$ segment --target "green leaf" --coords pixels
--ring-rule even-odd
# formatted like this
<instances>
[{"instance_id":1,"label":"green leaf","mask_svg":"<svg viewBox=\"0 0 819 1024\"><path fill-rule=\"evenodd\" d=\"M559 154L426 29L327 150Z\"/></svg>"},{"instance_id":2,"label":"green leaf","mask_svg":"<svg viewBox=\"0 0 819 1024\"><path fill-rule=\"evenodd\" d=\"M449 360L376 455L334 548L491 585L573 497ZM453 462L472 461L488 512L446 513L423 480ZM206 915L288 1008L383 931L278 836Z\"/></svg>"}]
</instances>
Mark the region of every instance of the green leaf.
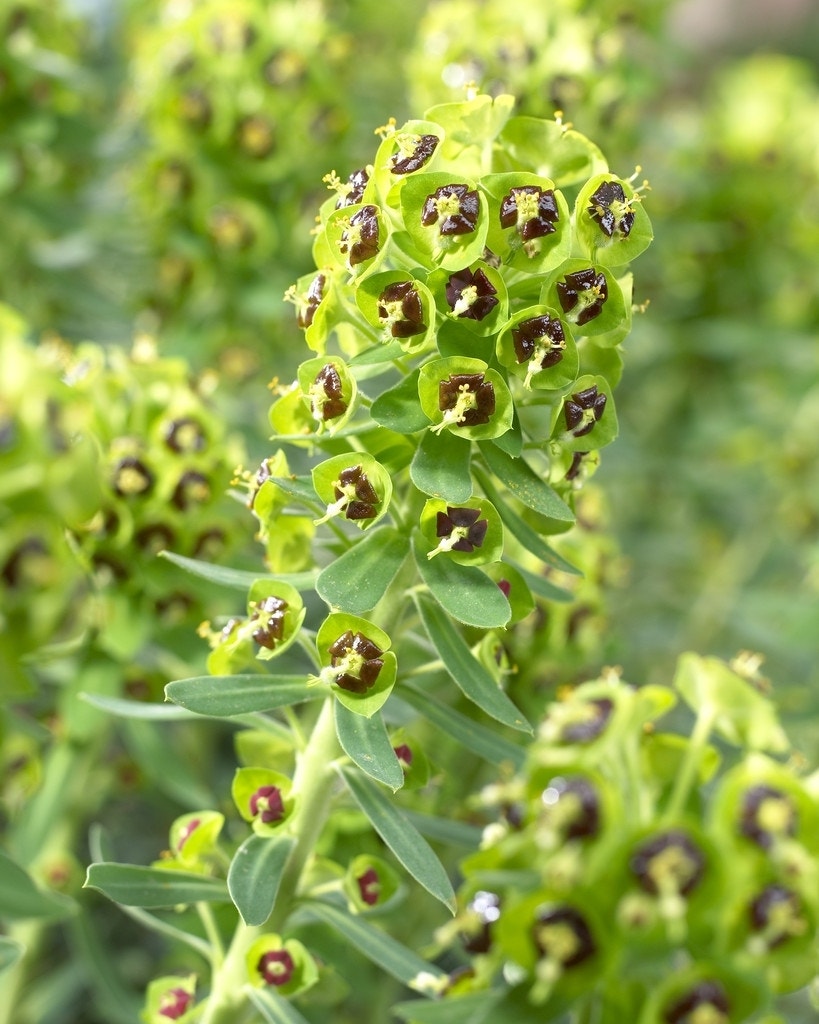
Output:
<instances>
[{"instance_id":1,"label":"green leaf","mask_svg":"<svg viewBox=\"0 0 819 1024\"><path fill-rule=\"evenodd\" d=\"M571 509L542 478L528 464L523 458L512 458L493 443L481 444L481 452L490 470L508 489L514 496L530 509L550 518L566 522L574 522L575 516Z\"/></svg>"},{"instance_id":2,"label":"green leaf","mask_svg":"<svg viewBox=\"0 0 819 1024\"><path fill-rule=\"evenodd\" d=\"M413 951L400 943L385 932L375 927L359 916L353 915L332 903L316 900L308 903L310 912L332 927L351 947L356 949L398 981L410 986L419 974L427 974L437 978L444 978L443 974L438 968L417 956Z\"/></svg>"},{"instance_id":3,"label":"green leaf","mask_svg":"<svg viewBox=\"0 0 819 1024\"><path fill-rule=\"evenodd\" d=\"M142 719L157 721L189 720L194 717L192 713L183 708L170 705L108 697L83 692L78 695L82 700L98 708L118 717Z\"/></svg>"},{"instance_id":4,"label":"green leaf","mask_svg":"<svg viewBox=\"0 0 819 1024\"><path fill-rule=\"evenodd\" d=\"M366 533L357 543L323 570L316 581L316 591L329 606L354 614L360 614L372 609L382 597L399 570L407 554L407 540L392 527L380 527Z\"/></svg>"},{"instance_id":5,"label":"green leaf","mask_svg":"<svg viewBox=\"0 0 819 1024\"><path fill-rule=\"evenodd\" d=\"M475 475L485 493L498 511L505 526L516 538L525 549L551 567L570 574L583 575L580 571L546 543L539 534L522 519L498 493L488 476L476 467Z\"/></svg>"},{"instance_id":6,"label":"green leaf","mask_svg":"<svg viewBox=\"0 0 819 1024\"><path fill-rule=\"evenodd\" d=\"M496 681L479 661L475 658L466 642L447 617L440 615L432 601L424 595L416 594L415 599L426 631L441 659L447 672L466 697L494 719L517 730L532 733L532 728L520 711L499 687Z\"/></svg>"},{"instance_id":7,"label":"green leaf","mask_svg":"<svg viewBox=\"0 0 819 1024\"><path fill-rule=\"evenodd\" d=\"M311 475L302 475L304 476L273 477L273 482L285 493L311 508L315 508L318 504Z\"/></svg>"},{"instance_id":8,"label":"green leaf","mask_svg":"<svg viewBox=\"0 0 819 1024\"><path fill-rule=\"evenodd\" d=\"M268 1024L308 1024L304 1017L296 1010L292 1003L278 995L270 988L257 988L248 986L245 991L250 1001L257 1009Z\"/></svg>"},{"instance_id":9,"label":"green leaf","mask_svg":"<svg viewBox=\"0 0 819 1024\"><path fill-rule=\"evenodd\" d=\"M503 1024L499 1019L492 1017L492 1013L503 994L503 990L491 990L466 994L465 996L435 1001L418 999L397 1004L392 1007L392 1013L401 1020L415 1024L490 1024Z\"/></svg>"},{"instance_id":10,"label":"green leaf","mask_svg":"<svg viewBox=\"0 0 819 1024\"><path fill-rule=\"evenodd\" d=\"M483 830L476 826L463 822L450 819L446 819L413 811L406 811L407 817L425 837L449 845L463 847L470 850L477 850L482 837Z\"/></svg>"},{"instance_id":11,"label":"green leaf","mask_svg":"<svg viewBox=\"0 0 819 1024\"><path fill-rule=\"evenodd\" d=\"M516 768L521 768L525 759L525 751L490 729L446 705L430 694L423 691L404 681L401 688L401 698L413 707L438 728L459 742L465 747L493 764L499 765L510 763Z\"/></svg>"},{"instance_id":12,"label":"green leaf","mask_svg":"<svg viewBox=\"0 0 819 1024\"><path fill-rule=\"evenodd\" d=\"M391 744L380 713L376 712L373 716L368 718L353 711L337 700L335 706L335 720L338 739L345 752L364 772L377 781L390 787L394 792L403 786L404 779L403 771Z\"/></svg>"},{"instance_id":13,"label":"green leaf","mask_svg":"<svg viewBox=\"0 0 819 1024\"><path fill-rule=\"evenodd\" d=\"M511 607L497 584L478 568L459 564L452 559L440 556L428 560L424 542L416 535L414 546L415 559L420 576L434 597L448 614L464 624L486 629L502 627L511 619Z\"/></svg>"},{"instance_id":14,"label":"green leaf","mask_svg":"<svg viewBox=\"0 0 819 1024\"><path fill-rule=\"evenodd\" d=\"M67 917L74 913L77 909L74 901L65 895L40 889L25 870L0 850L0 920L9 920L33 918L55 920Z\"/></svg>"},{"instance_id":15,"label":"green leaf","mask_svg":"<svg viewBox=\"0 0 819 1024\"><path fill-rule=\"evenodd\" d=\"M314 589L316 577L316 571L310 571L272 576L265 573L233 569L215 565L205 561L189 558L165 550L158 555L192 574L228 588L245 591L258 579L269 579L287 583L300 591L308 591Z\"/></svg>"},{"instance_id":16,"label":"green leaf","mask_svg":"<svg viewBox=\"0 0 819 1024\"><path fill-rule=\"evenodd\" d=\"M165 907L202 902L228 902L230 898L225 884L222 880L199 874L119 863L93 863L88 868L84 887L95 889L113 901L126 906L149 908Z\"/></svg>"},{"instance_id":17,"label":"green leaf","mask_svg":"<svg viewBox=\"0 0 819 1024\"><path fill-rule=\"evenodd\" d=\"M20 943L13 939L4 936L0 936L0 973L11 967L21 959L25 951L25 947Z\"/></svg>"},{"instance_id":18,"label":"green leaf","mask_svg":"<svg viewBox=\"0 0 819 1024\"><path fill-rule=\"evenodd\" d=\"M229 676L203 676L173 681L165 687L166 698L196 714L214 717L230 717L254 712L267 711L320 698L324 695L318 687L308 686L303 675L277 676L258 674Z\"/></svg>"},{"instance_id":19,"label":"green leaf","mask_svg":"<svg viewBox=\"0 0 819 1024\"><path fill-rule=\"evenodd\" d=\"M237 850L231 862L227 879L228 892L247 926L261 926L266 922L273 908L284 868L296 839L291 836L266 837L251 835Z\"/></svg>"},{"instance_id":20,"label":"green leaf","mask_svg":"<svg viewBox=\"0 0 819 1024\"><path fill-rule=\"evenodd\" d=\"M449 431L438 434L428 430L421 438L410 467L410 473L413 483L425 494L454 503L468 502L473 492L470 464L471 443L466 439L454 436Z\"/></svg>"},{"instance_id":21,"label":"green leaf","mask_svg":"<svg viewBox=\"0 0 819 1024\"><path fill-rule=\"evenodd\" d=\"M419 369L402 379L397 385L384 391L373 403L370 410L371 417L379 424L401 434L412 434L429 426L429 420L420 405L418 391Z\"/></svg>"},{"instance_id":22,"label":"green leaf","mask_svg":"<svg viewBox=\"0 0 819 1024\"><path fill-rule=\"evenodd\" d=\"M341 773L352 795L375 829L410 875L454 913L455 909L455 896L449 879L440 861L417 830L387 796L370 782L357 769L339 768Z\"/></svg>"},{"instance_id":23,"label":"green leaf","mask_svg":"<svg viewBox=\"0 0 819 1024\"><path fill-rule=\"evenodd\" d=\"M544 577L531 572L516 564L517 569L532 593L549 600L559 602L568 603L574 600L574 595L569 591L554 584Z\"/></svg>"}]
</instances>

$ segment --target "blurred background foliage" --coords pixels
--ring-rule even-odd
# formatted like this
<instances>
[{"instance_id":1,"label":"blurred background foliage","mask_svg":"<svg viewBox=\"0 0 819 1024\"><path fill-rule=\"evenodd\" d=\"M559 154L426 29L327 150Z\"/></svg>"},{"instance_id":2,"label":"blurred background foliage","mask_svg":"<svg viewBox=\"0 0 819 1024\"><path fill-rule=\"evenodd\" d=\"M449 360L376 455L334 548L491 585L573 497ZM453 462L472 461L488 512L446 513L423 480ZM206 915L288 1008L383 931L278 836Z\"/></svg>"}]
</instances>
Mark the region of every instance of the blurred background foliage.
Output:
<instances>
[{"instance_id":1,"label":"blurred background foliage","mask_svg":"<svg viewBox=\"0 0 819 1024\"><path fill-rule=\"evenodd\" d=\"M106 686L116 665L116 692L157 697L168 674L192 674L204 656L193 633L196 622L219 607L216 594L178 595L171 567L133 558L135 546L150 555L164 530L177 551L248 567L259 563L250 516L223 494L236 463L254 466L266 454L265 385L275 373L285 379L302 356L302 337L283 291L312 267L310 231L328 171L345 179L371 150L375 127L461 96L469 83L518 96L520 113L562 116L602 145L616 174L647 176L656 243L637 269L635 302L647 305L626 345L627 368L618 393L620 437L607 453L563 552L587 570L574 606L551 605L514 641L527 669L513 685L543 692L617 662L633 682L667 681L680 650L732 656L740 647L762 651L797 745L814 764L819 755L816 640L819 615L819 316L815 258L819 249L819 12L810 1L686 0L427 0L395 5L375 0L129 0L0 0L0 301L8 305L0 323L0 573L3 697L25 702L4 716L4 816L16 828L20 855L35 845L44 824L16 820L44 773L39 757L75 733L89 742L100 724L51 728L78 689ZM146 768L177 808L217 802L212 770L200 752L172 793L147 732L134 727L125 746L105 735L116 781L100 781L118 795L113 813L127 819ZM115 468L125 458L147 464L155 500L117 492ZM173 420L195 418L209 444L180 456L167 441ZM27 659L37 647L70 646L70 662ZM60 436L84 430L98 439L65 455ZM143 985L148 965L130 961L130 978ZM185 472L193 486L166 512ZM119 993L98 996L111 1021ZM86 932L74 941L93 956ZM181 729L179 752L193 746Z\"/></svg>"}]
</instances>

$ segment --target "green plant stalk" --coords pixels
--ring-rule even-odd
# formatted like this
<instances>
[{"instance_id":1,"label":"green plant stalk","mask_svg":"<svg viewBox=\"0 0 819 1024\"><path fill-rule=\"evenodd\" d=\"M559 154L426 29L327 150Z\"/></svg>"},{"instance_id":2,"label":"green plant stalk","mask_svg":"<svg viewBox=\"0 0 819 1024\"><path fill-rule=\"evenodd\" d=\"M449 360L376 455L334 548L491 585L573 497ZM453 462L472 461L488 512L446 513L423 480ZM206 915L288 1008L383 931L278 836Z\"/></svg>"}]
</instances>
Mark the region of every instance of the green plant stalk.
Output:
<instances>
[{"instance_id":1,"label":"green plant stalk","mask_svg":"<svg viewBox=\"0 0 819 1024\"><path fill-rule=\"evenodd\" d=\"M297 838L283 875L273 913L265 926L248 926L241 922L237 926L225 958L214 974L211 993L205 1005L200 1024L235 1024L246 1002L244 990L247 978L246 953L252 942L262 933L275 933L285 923L297 896L300 880L329 814L333 791L331 780L334 776L333 763L341 752L336 736L333 698L328 698L324 703L305 748L299 757L293 783L292 794L297 803L291 826Z\"/></svg>"},{"instance_id":2,"label":"green plant stalk","mask_svg":"<svg viewBox=\"0 0 819 1024\"><path fill-rule=\"evenodd\" d=\"M713 728L717 713L713 703L704 703L700 708L682 766L677 776L674 787L663 817L664 822L673 822L680 814L696 781L696 776L702 761L702 757Z\"/></svg>"}]
</instances>

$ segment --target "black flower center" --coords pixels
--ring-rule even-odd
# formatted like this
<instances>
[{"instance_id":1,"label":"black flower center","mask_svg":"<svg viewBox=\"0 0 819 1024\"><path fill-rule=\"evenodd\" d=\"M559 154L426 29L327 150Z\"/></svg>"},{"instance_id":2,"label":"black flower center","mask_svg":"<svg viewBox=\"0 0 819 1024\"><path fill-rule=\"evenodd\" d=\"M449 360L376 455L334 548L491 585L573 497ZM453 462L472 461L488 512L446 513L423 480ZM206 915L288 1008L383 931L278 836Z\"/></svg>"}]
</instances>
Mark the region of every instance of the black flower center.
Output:
<instances>
[{"instance_id":1,"label":"black flower center","mask_svg":"<svg viewBox=\"0 0 819 1024\"><path fill-rule=\"evenodd\" d=\"M373 258L379 253L379 232L378 209L372 205L365 205L350 218L349 225L342 233L339 245L340 251L348 257L348 261L351 267Z\"/></svg>"},{"instance_id":2,"label":"black flower center","mask_svg":"<svg viewBox=\"0 0 819 1024\"><path fill-rule=\"evenodd\" d=\"M436 518L436 536L451 541L445 549L469 553L482 546L488 529L488 519L480 519L480 510L471 508L460 508L447 506L446 512L438 512Z\"/></svg>"},{"instance_id":3,"label":"black flower center","mask_svg":"<svg viewBox=\"0 0 819 1024\"><path fill-rule=\"evenodd\" d=\"M567 906L560 906L539 911L533 929L533 938L536 946L542 956L556 962L563 968L571 968L579 965L594 955L597 948L586 920L577 909Z\"/></svg>"},{"instance_id":4,"label":"black flower center","mask_svg":"<svg viewBox=\"0 0 819 1024\"><path fill-rule=\"evenodd\" d=\"M173 451L180 454L189 454L203 450L206 446L206 436L200 423L192 417L181 417L166 424L163 435L164 443Z\"/></svg>"},{"instance_id":5,"label":"black flower center","mask_svg":"<svg viewBox=\"0 0 819 1024\"><path fill-rule=\"evenodd\" d=\"M383 651L374 643L360 632L347 630L328 648L332 666L336 671L335 682L343 689L356 693L364 693L374 685L383 666Z\"/></svg>"},{"instance_id":6,"label":"black flower center","mask_svg":"<svg viewBox=\"0 0 819 1024\"><path fill-rule=\"evenodd\" d=\"M274 596L269 596L257 604L250 618L250 622L257 622L258 624L252 633L253 640L261 646L271 650L284 638L285 618L288 607L288 602Z\"/></svg>"},{"instance_id":7,"label":"black flower center","mask_svg":"<svg viewBox=\"0 0 819 1024\"><path fill-rule=\"evenodd\" d=\"M362 520L375 517L378 511L379 497L361 466L357 465L343 470L340 474L334 490L336 501L346 499L345 515L348 520Z\"/></svg>"},{"instance_id":8,"label":"black flower center","mask_svg":"<svg viewBox=\"0 0 819 1024\"><path fill-rule=\"evenodd\" d=\"M487 423L495 410L495 393L492 383L486 380L483 373L475 374L453 374L446 379L439 382L439 410L445 414L440 427L450 424L454 426L472 426Z\"/></svg>"},{"instance_id":9,"label":"black flower center","mask_svg":"<svg viewBox=\"0 0 819 1024\"><path fill-rule=\"evenodd\" d=\"M528 241L556 232L555 224L560 218L554 191L541 189L537 186L523 186L512 189L503 199L500 208L500 221L503 228L515 227L523 240Z\"/></svg>"},{"instance_id":10,"label":"black flower center","mask_svg":"<svg viewBox=\"0 0 819 1024\"><path fill-rule=\"evenodd\" d=\"M596 423L601 419L607 403L607 397L605 393L599 391L597 385L592 386L574 394L564 402L564 413L567 429L576 437L580 437L590 433Z\"/></svg>"},{"instance_id":11,"label":"black flower center","mask_svg":"<svg viewBox=\"0 0 819 1024\"><path fill-rule=\"evenodd\" d=\"M760 784L747 789L743 798L739 826L741 834L765 849L769 849L778 838L795 836L798 824L798 812L791 799L781 791L768 785Z\"/></svg>"},{"instance_id":12,"label":"black flower center","mask_svg":"<svg viewBox=\"0 0 819 1024\"><path fill-rule=\"evenodd\" d=\"M310 398L314 417L321 420L326 421L343 415L347 410L348 404L342 397L342 383L340 375L332 363L328 363L317 373L310 391Z\"/></svg>"},{"instance_id":13,"label":"black flower center","mask_svg":"<svg viewBox=\"0 0 819 1024\"><path fill-rule=\"evenodd\" d=\"M428 162L437 147L439 140L437 136L430 134L399 139L400 150L391 158L390 165L393 174L400 175L411 173L420 169Z\"/></svg>"},{"instance_id":14,"label":"black flower center","mask_svg":"<svg viewBox=\"0 0 819 1024\"><path fill-rule=\"evenodd\" d=\"M673 829L654 837L638 846L630 858L630 869L644 890L653 895L663 895L674 894L687 897L696 887L702 878L706 865L706 860L702 851L684 831Z\"/></svg>"},{"instance_id":15,"label":"black flower center","mask_svg":"<svg viewBox=\"0 0 819 1024\"><path fill-rule=\"evenodd\" d=\"M136 456L125 456L115 465L113 473L112 484L114 490L120 497L130 497L146 495L154 485L154 475L143 462Z\"/></svg>"},{"instance_id":16,"label":"black flower center","mask_svg":"<svg viewBox=\"0 0 819 1024\"><path fill-rule=\"evenodd\" d=\"M595 272L594 268L590 267L566 275L564 279L556 284L559 301L564 312L569 313L576 324L583 325L599 316L608 297L607 279L604 274Z\"/></svg>"},{"instance_id":17,"label":"black flower center","mask_svg":"<svg viewBox=\"0 0 819 1024\"><path fill-rule=\"evenodd\" d=\"M455 236L471 233L476 229L480 208L477 190L470 190L467 184L450 184L441 187L427 197L422 210L421 221L424 226L437 226L441 236Z\"/></svg>"},{"instance_id":18,"label":"black flower center","mask_svg":"<svg viewBox=\"0 0 819 1024\"><path fill-rule=\"evenodd\" d=\"M473 272L466 268L450 276L446 288L447 301L454 315L460 318L465 318L481 321L498 305L497 290L481 268Z\"/></svg>"},{"instance_id":19,"label":"black flower center","mask_svg":"<svg viewBox=\"0 0 819 1024\"><path fill-rule=\"evenodd\" d=\"M600 805L596 791L588 780L580 776L567 777L557 776L548 782L541 795L542 811L542 818L548 825L553 826L567 839L590 837L596 836L600 828Z\"/></svg>"},{"instance_id":20,"label":"black flower center","mask_svg":"<svg viewBox=\"0 0 819 1024\"><path fill-rule=\"evenodd\" d=\"M630 234L635 218L635 214L629 204L621 184L614 181L608 181L601 184L591 196L588 211L591 216L598 224L605 235L611 238L617 235L625 238Z\"/></svg>"},{"instance_id":21,"label":"black flower center","mask_svg":"<svg viewBox=\"0 0 819 1024\"><path fill-rule=\"evenodd\" d=\"M718 981L704 980L665 1009L663 1020L668 1024L699 1024L700 1020L709 1024L729 1024L730 1003L724 988ZM712 1012L706 1017L707 1010Z\"/></svg>"},{"instance_id":22,"label":"black flower center","mask_svg":"<svg viewBox=\"0 0 819 1024\"><path fill-rule=\"evenodd\" d=\"M411 281L391 283L379 296L378 314L384 324L385 329L389 329L391 336L397 338L407 338L426 332L426 326L423 319L423 310L419 293Z\"/></svg>"}]
</instances>

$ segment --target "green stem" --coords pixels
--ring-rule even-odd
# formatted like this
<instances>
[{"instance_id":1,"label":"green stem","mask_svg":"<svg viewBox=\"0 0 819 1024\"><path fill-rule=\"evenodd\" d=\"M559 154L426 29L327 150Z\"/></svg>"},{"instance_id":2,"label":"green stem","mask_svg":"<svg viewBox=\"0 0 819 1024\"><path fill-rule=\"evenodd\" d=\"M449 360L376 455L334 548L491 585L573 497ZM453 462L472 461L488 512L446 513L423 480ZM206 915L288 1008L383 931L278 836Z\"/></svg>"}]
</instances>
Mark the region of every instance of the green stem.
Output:
<instances>
[{"instance_id":1,"label":"green stem","mask_svg":"<svg viewBox=\"0 0 819 1024\"><path fill-rule=\"evenodd\" d=\"M211 961L214 972L220 968L224 960L225 953L221 935L210 905L204 902L196 903L196 908L211 947Z\"/></svg>"},{"instance_id":2,"label":"green stem","mask_svg":"<svg viewBox=\"0 0 819 1024\"><path fill-rule=\"evenodd\" d=\"M676 779L673 791L663 817L666 823L671 822L678 817L685 805L695 782L702 761L702 757L716 718L716 710L711 703L705 703L700 707L696 723L691 735L683 763Z\"/></svg>"},{"instance_id":3,"label":"green stem","mask_svg":"<svg viewBox=\"0 0 819 1024\"><path fill-rule=\"evenodd\" d=\"M224 960L214 974L211 993L204 1006L200 1024L234 1024L241 1019L247 998L243 991L247 980L246 953L253 941L262 933L276 933L283 928L295 902L302 875L311 857L329 813L333 792L331 780L334 776L333 763L341 752L335 734L334 699L326 699L305 748L299 755L291 792L296 801L296 807L290 827L296 836L296 842L282 877L274 911L265 926L247 926L239 922Z\"/></svg>"}]
</instances>

